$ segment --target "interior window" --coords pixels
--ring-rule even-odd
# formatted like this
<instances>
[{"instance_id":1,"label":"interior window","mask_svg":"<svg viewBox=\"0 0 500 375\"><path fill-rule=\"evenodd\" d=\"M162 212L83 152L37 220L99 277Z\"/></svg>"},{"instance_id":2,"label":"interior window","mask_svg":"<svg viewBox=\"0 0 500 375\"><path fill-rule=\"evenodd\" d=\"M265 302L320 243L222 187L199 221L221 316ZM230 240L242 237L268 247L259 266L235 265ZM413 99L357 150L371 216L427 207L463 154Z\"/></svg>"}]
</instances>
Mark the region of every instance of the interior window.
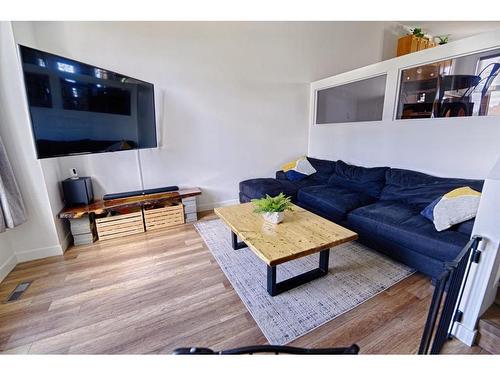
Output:
<instances>
[{"instance_id":1,"label":"interior window","mask_svg":"<svg viewBox=\"0 0 500 375\"><path fill-rule=\"evenodd\" d=\"M484 102L482 102L480 106L484 106L484 111L485 115L500 115L500 75L497 67L500 66L500 52L498 55L485 57L480 59L478 68L479 72L484 72L483 76L491 76L491 82L485 81L480 82L477 92L481 92L486 89L485 93Z\"/></svg>"},{"instance_id":2,"label":"interior window","mask_svg":"<svg viewBox=\"0 0 500 375\"><path fill-rule=\"evenodd\" d=\"M490 51L441 61L411 68L402 70L397 115L397 119L406 119L440 117L455 117L496 115L500 114L500 50Z\"/></svg>"},{"instance_id":3,"label":"interior window","mask_svg":"<svg viewBox=\"0 0 500 375\"><path fill-rule=\"evenodd\" d=\"M316 112L316 124L325 124L370 121L378 121L382 120L385 93L386 79L386 75L378 76L346 84L319 90L317 91Z\"/></svg>"}]
</instances>

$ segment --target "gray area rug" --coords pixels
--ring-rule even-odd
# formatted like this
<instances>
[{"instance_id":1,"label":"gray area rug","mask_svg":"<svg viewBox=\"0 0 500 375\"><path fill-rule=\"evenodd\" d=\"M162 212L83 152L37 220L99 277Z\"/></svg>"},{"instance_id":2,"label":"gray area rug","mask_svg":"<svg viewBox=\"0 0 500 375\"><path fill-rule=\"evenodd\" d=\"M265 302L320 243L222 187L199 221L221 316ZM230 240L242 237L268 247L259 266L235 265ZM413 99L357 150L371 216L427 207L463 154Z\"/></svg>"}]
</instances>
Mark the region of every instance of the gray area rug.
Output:
<instances>
[{"instance_id":1,"label":"gray area rug","mask_svg":"<svg viewBox=\"0 0 500 375\"><path fill-rule=\"evenodd\" d=\"M267 339L271 345L284 345L350 310L412 274L414 270L388 258L356 242L341 245L331 249L329 275L273 297L268 294L266 288L266 264L261 260L248 248L233 250L231 245L230 230L221 220L216 220L196 222L195 226L220 266ZM277 282L314 268L318 266L319 254L315 254L277 266Z\"/></svg>"}]
</instances>

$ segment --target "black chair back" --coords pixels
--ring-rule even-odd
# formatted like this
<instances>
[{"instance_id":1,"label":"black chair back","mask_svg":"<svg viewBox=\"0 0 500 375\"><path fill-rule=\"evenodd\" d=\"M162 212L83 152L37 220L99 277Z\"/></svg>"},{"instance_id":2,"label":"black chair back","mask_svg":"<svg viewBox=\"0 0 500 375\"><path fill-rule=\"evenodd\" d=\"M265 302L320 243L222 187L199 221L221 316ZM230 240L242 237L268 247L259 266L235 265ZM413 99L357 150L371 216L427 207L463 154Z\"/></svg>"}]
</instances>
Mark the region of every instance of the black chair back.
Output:
<instances>
[{"instance_id":1,"label":"black chair back","mask_svg":"<svg viewBox=\"0 0 500 375\"><path fill-rule=\"evenodd\" d=\"M200 348L196 347L188 348L176 348L172 354L177 355L226 355L233 355L265 353L281 354L310 355L310 354L317 355L334 355L338 354L347 355L354 355L359 353L360 348L355 343L349 347L310 349L287 346L269 345L251 346L219 351L218 352L208 348Z\"/></svg>"}]
</instances>

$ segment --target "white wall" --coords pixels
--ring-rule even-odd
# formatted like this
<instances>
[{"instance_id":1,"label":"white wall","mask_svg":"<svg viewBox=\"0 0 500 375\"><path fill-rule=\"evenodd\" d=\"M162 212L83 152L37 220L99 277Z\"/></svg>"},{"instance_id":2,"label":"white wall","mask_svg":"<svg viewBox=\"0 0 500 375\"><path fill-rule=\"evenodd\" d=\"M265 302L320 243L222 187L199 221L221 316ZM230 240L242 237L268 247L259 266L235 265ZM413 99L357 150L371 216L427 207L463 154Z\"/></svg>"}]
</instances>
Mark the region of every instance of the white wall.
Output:
<instances>
[{"instance_id":1,"label":"white wall","mask_svg":"<svg viewBox=\"0 0 500 375\"><path fill-rule=\"evenodd\" d=\"M479 319L493 303L496 298L500 273L500 211L497 207L500 207L500 158L485 181L483 192L473 230L473 235L481 236L482 240L479 246L482 255L478 264L472 264L460 307L464 314L460 322L456 324L454 334L470 346L474 343L477 333L476 327Z\"/></svg>"},{"instance_id":2,"label":"white wall","mask_svg":"<svg viewBox=\"0 0 500 375\"><path fill-rule=\"evenodd\" d=\"M5 270L14 265L18 261L23 261L62 253L57 234L40 163L36 159L34 146L29 126L29 116L27 109L21 72L10 22L0 22L0 135L5 146L27 209L28 218L27 222L5 233L0 234L0 280L5 274Z\"/></svg>"},{"instance_id":3,"label":"white wall","mask_svg":"<svg viewBox=\"0 0 500 375\"><path fill-rule=\"evenodd\" d=\"M0 281L4 279L8 274L15 266L17 264L17 260L14 249L10 242L10 238L9 233L4 233L0 235Z\"/></svg>"},{"instance_id":4,"label":"white wall","mask_svg":"<svg viewBox=\"0 0 500 375\"><path fill-rule=\"evenodd\" d=\"M445 177L486 178L500 155L500 116L406 120L393 120L399 79L399 70L405 68L485 49L491 49L500 45L500 31L464 39L441 46L375 64L311 83L311 107L308 150L311 156L335 160L341 159L351 163L367 166L387 166L411 169ZM321 88L343 84L382 73L387 73L387 81L383 119L379 122L368 122L314 125L314 91Z\"/></svg>"},{"instance_id":5,"label":"white wall","mask_svg":"<svg viewBox=\"0 0 500 375\"><path fill-rule=\"evenodd\" d=\"M271 175L282 163L307 151L307 133L309 82L326 76L381 60L385 22L131 22L14 22L14 28L17 42L123 73L155 84L157 115L161 148L141 151L145 188L172 184L198 186L203 190L200 208L205 209L233 201L237 198L238 182L247 178ZM60 159L61 173L65 177L70 167L77 167L82 175L93 176L96 194L140 189L136 150L119 153L69 157ZM35 41L26 37L32 30ZM46 176L50 173L47 166L43 163ZM53 178L48 185L57 183Z\"/></svg>"}]
</instances>

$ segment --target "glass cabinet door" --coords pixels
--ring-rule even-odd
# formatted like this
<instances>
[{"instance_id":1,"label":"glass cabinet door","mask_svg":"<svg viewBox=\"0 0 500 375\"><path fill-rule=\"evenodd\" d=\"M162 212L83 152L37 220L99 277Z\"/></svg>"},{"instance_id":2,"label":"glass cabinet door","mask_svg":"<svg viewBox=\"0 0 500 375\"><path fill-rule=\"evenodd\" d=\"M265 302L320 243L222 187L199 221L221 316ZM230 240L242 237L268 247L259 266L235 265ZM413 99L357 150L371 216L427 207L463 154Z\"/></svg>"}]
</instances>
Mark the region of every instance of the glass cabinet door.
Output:
<instances>
[{"instance_id":1,"label":"glass cabinet door","mask_svg":"<svg viewBox=\"0 0 500 375\"><path fill-rule=\"evenodd\" d=\"M367 121L378 121L382 120L385 93L386 79L386 74L379 76L329 88L318 90L316 100L316 124L326 124L356 122Z\"/></svg>"},{"instance_id":2,"label":"glass cabinet door","mask_svg":"<svg viewBox=\"0 0 500 375\"><path fill-rule=\"evenodd\" d=\"M500 114L500 49L491 51L454 58L403 70L401 74L399 97L396 119L405 119L447 117L458 117L496 115Z\"/></svg>"}]
</instances>

